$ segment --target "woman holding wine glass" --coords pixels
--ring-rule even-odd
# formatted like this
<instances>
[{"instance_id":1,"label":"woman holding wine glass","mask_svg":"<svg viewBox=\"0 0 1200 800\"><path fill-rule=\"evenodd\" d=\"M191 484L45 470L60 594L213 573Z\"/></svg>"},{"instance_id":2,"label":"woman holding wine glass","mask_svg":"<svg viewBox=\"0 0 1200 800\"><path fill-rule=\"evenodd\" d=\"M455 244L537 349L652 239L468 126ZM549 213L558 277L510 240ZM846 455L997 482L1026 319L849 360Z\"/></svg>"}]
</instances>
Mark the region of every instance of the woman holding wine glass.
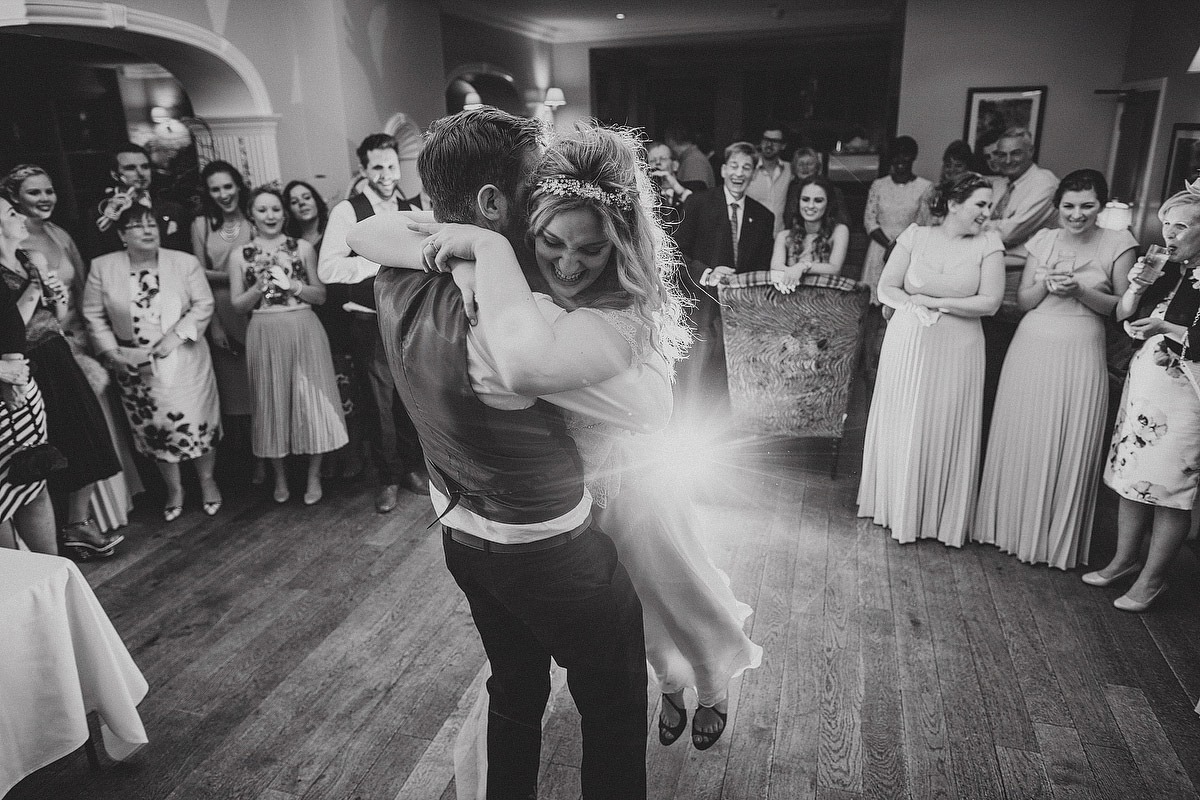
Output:
<instances>
[{"instance_id":1,"label":"woman holding wine glass","mask_svg":"<svg viewBox=\"0 0 1200 800\"><path fill-rule=\"evenodd\" d=\"M1083 576L1084 582L1103 588L1127 576L1138 576L1127 592L1113 602L1120 611L1145 612L1168 587L1167 572L1188 534L1200 473L1200 401L1193 378L1200 348L1188 337L1200 315L1200 180L1164 201L1159 211L1167 259L1164 266L1150 256L1137 262L1130 272L1130 286L1117 304L1117 318L1134 310L1124 328L1141 345L1131 360L1104 474L1104 482L1119 495L1117 551L1108 565ZM1145 556L1142 551L1147 534L1150 538Z\"/></svg>"},{"instance_id":2,"label":"woman holding wine glass","mask_svg":"<svg viewBox=\"0 0 1200 800\"><path fill-rule=\"evenodd\" d=\"M1045 563L1064 570L1087 561L1102 455L1108 392L1104 319L1112 314L1129 285L1128 275L1138 243L1128 231L1098 228L1097 219L1109 197L1105 177L1093 169L1072 171L1059 183L1054 199L1060 227L1038 231L1026 244L1029 254L1018 292L1018 303L1024 315L1006 356L1000 380L971 539L992 544L1028 563Z\"/></svg>"}]
</instances>

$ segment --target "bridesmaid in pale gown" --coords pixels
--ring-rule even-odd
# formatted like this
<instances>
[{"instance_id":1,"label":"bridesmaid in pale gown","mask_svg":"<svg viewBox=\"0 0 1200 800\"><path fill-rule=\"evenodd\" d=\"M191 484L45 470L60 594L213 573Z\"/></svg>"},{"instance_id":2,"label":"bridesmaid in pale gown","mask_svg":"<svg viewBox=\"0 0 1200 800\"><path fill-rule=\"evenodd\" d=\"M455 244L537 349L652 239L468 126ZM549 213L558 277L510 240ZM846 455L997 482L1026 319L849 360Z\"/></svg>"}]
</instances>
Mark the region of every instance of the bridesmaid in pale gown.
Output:
<instances>
[{"instance_id":1,"label":"bridesmaid in pale gown","mask_svg":"<svg viewBox=\"0 0 1200 800\"><path fill-rule=\"evenodd\" d=\"M958 548L965 542L975 503L979 465L985 351L979 318L996 313L1003 295L1003 245L996 233L981 231L992 207L992 184L973 172L939 188L935 213L945 217L940 227L911 226L900 235L879 281L880 302L897 310L886 330L866 434L857 514L891 529L893 538L903 543L931 537Z\"/></svg>"},{"instance_id":2,"label":"bridesmaid in pale gown","mask_svg":"<svg viewBox=\"0 0 1200 800\"><path fill-rule=\"evenodd\" d=\"M1029 254L1017 297L1024 317L1007 353L999 386L972 535L972 540L992 544L1028 563L1045 563L1064 570L1087 562L1095 502L1101 467L1108 392L1104 318L1110 316L1129 284L1128 277L1138 243L1128 231L1098 228L1096 220L1108 199L1107 182L1099 172L1085 169L1072 172L1062 180L1055 195L1059 228L1039 230L1026 244Z\"/></svg>"},{"instance_id":3,"label":"bridesmaid in pale gown","mask_svg":"<svg viewBox=\"0 0 1200 800\"><path fill-rule=\"evenodd\" d=\"M50 219L57 205L57 195L50 177L41 167L33 164L23 164L13 168L4 179L5 192L17 200L20 211L25 214L29 237L21 244L25 250L43 253L51 270L68 289L69 314L63 325L63 332L97 396L122 468L116 475L96 482L86 503L99 530L105 532L127 525L134 496L144 490L129 444L129 432L121 414L113 415L112 404L120 400L108 388L108 377L102 366L86 353L87 345L80 306L86 271L81 253L69 233ZM87 513L81 506L77 513Z\"/></svg>"}]
</instances>

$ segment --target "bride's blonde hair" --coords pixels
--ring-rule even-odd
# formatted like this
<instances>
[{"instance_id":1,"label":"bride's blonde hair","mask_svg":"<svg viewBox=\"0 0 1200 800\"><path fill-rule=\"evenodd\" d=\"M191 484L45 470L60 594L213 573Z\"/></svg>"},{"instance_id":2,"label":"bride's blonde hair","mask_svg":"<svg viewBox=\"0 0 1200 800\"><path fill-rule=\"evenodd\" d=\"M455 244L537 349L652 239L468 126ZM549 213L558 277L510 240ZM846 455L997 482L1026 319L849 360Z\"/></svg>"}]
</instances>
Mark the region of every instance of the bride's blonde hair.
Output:
<instances>
[{"instance_id":1,"label":"bride's blonde hair","mask_svg":"<svg viewBox=\"0 0 1200 800\"><path fill-rule=\"evenodd\" d=\"M592 121L577 123L573 130L554 134L531 180L529 236L538 237L557 214L584 207L597 213L605 233L613 244L612 257L603 274L585 291L569 302L572 307L634 309L651 331L652 345L672 363L684 356L692 337L683 312L688 301L675 283L682 261L672 238L664 230L656 214L657 194L649 178L642 138L632 129L608 128Z\"/></svg>"}]
</instances>

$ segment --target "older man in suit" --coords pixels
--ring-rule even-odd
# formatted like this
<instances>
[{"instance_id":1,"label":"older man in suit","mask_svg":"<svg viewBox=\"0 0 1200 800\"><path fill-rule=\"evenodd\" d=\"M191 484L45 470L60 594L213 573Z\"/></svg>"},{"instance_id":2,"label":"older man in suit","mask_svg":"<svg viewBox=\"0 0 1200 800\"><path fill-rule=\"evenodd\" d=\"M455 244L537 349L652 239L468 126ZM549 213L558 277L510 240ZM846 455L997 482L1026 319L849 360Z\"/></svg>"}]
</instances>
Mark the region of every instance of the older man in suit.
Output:
<instances>
[{"instance_id":1,"label":"older man in suit","mask_svg":"<svg viewBox=\"0 0 1200 800\"><path fill-rule=\"evenodd\" d=\"M722 186L689 197L684 206L683 219L674 236L686 263L687 273L680 281L697 302L690 315L697 331L697 339L688 357L679 363L677 384L682 412L705 416L728 411L729 402L721 317L717 298L717 286L733 274L769 270L773 244L774 215L765 206L746 195L757 161L757 149L749 142L736 142L725 149L725 160L721 168Z\"/></svg>"}]
</instances>

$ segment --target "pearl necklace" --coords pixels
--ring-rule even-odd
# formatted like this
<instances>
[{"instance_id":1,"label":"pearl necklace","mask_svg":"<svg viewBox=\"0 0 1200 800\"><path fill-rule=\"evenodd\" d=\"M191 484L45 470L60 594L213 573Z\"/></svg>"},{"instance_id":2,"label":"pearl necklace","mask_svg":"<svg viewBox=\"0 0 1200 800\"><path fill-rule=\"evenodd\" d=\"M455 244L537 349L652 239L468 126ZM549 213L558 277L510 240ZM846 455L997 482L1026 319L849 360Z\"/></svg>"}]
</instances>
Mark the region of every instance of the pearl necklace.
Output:
<instances>
[{"instance_id":1,"label":"pearl necklace","mask_svg":"<svg viewBox=\"0 0 1200 800\"><path fill-rule=\"evenodd\" d=\"M231 227L227 222L219 229L218 233L224 241L231 243L237 240L241 230L241 222L237 221Z\"/></svg>"}]
</instances>

